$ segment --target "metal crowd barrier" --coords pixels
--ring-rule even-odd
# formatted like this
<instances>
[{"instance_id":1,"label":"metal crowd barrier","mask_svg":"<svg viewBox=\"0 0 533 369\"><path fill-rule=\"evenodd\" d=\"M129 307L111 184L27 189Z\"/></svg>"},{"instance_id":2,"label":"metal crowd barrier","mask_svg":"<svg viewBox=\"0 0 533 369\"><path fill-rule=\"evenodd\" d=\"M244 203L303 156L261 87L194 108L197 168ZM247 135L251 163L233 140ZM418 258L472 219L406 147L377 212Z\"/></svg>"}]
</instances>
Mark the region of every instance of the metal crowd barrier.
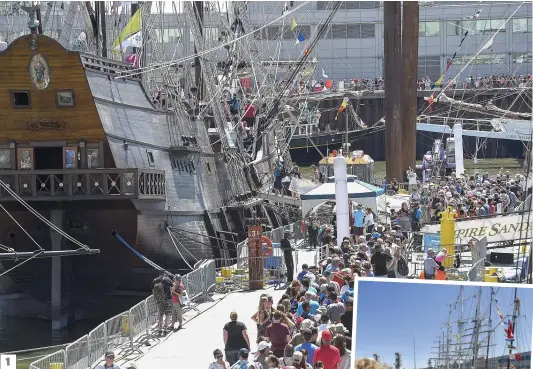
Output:
<instances>
[{"instance_id":1,"label":"metal crowd barrier","mask_svg":"<svg viewBox=\"0 0 533 369\"><path fill-rule=\"evenodd\" d=\"M158 308L152 295L129 309L107 320L99 325L88 334L69 344L65 349L53 353L31 363L29 369L90 369L102 362L106 351L113 350L118 357L135 351L148 341L154 338L151 331L153 327L157 322ZM216 264L214 259L195 264L198 268L183 276L183 282L192 304L201 298L205 298L216 283Z\"/></svg>"}]
</instances>

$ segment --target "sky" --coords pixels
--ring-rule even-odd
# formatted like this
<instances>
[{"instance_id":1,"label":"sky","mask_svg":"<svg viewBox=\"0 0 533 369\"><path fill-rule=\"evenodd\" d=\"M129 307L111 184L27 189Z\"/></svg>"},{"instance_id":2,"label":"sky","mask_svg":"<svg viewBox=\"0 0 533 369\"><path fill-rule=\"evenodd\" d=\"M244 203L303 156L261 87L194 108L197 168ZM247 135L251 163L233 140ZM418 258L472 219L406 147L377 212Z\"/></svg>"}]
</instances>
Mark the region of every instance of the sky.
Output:
<instances>
[{"instance_id":1,"label":"sky","mask_svg":"<svg viewBox=\"0 0 533 369\"><path fill-rule=\"evenodd\" d=\"M393 365L396 351L402 353L403 369L414 369L414 342L416 345L416 368L426 368L430 357L437 357L439 335L446 331L441 326L448 321L450 305L459 299L460 285L447 285L428 283L403 283L360 281L358 288L357 319L356 326L356 358L373 357L374 352L380 356L382 362ZM517 322L516 333L518 352L530 351L532 338L533 288L519 288L517 297L521 300L521 317ZM504 316L512 315L513 307L514 288L510 288L502 287L494 289L498 307ZM464 286L463 318L474 317L476 301L473 297L479 290L479 286ZM491 340L496 346L491 349L490 357L505 355L504 325L502 324L495 328ZM481 315L489 317L490 293L490 286L483 286L482 291ZM500 321L493 303L492 312L493 329ZM458 321L460 309L454 309L451 316L451 321ZM458 342L454 330L452 343ZM480 354L484 356L487 348ZM468 338L463 338L465 344Z\"/></svg>"}]
</instances>

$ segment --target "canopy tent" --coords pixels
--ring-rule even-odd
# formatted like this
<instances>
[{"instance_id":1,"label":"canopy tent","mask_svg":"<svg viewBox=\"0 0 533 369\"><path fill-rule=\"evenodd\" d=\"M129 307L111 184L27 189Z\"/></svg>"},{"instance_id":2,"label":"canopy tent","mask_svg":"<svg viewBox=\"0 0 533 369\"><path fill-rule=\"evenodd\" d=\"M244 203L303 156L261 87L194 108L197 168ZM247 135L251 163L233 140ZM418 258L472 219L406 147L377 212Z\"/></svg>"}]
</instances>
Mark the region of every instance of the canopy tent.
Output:
<instances>
[{"instance_id":1,"label":"canopy tent","mask_svg":"<svg viewBox=\"0 0 533 369\"><path fill-rule=\"evenodd\" d=\"M356 181L347 183L349 199L354 201L377 212L377 197L384 193L383 189L364 182L357 180ZM302 216L306 216L314 207L328 200L335 200L335 183L326 183L300 196L302 207Z\"/></svg>"}]
</instances>

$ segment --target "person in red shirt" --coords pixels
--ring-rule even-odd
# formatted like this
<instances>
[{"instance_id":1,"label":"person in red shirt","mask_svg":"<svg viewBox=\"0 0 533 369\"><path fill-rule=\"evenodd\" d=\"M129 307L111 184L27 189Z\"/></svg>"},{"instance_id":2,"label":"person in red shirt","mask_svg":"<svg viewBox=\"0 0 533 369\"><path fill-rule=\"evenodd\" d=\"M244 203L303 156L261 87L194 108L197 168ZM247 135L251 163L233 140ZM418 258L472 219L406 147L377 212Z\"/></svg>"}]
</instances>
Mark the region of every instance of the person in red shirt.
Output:
<instances>
[{"instance_id":1,"label":"person in red shirt","mask_svg":"<svg viewBox=\"0 0 533 369\"><path fill-rule=\"evenodd\" d=\"M332 333L328 330L322 331L321 341L322 343L320 347L316 349L314 355L313 359L313 363L320 361L324 363L324 369L337 369L341 361L340 354L339 350L335 347L331 345L332 337Z\"/></svg>"},{"instance_id":2,"label":"person in red shirt","mask_svg":"<svg viewBox=\"0 0 533 369\"><path fill-rule=\"evenodd\" d=\"M244 108L245 114L243 120L244 121L246 122L247 126L247 127L251 128L254 126L255 122L256 112L256 108L252 105L251 101L248 101Z\"/></svg>"},{"instance_id":3,"label":"person in red shirt","mask_svg":"<svg viewBox=\"0 0 533 369\"><path fill-rule=\"evenodd\" d=\"M282 315L281 311L275 311L273 315L273 321L271 325L266 328L265 337L269 340L272 345L272 350L274 355L279 358L284 357L284 353L285 347L291 340L290 330L287 325L281 323Z\"/></svg>"}]
</instances>

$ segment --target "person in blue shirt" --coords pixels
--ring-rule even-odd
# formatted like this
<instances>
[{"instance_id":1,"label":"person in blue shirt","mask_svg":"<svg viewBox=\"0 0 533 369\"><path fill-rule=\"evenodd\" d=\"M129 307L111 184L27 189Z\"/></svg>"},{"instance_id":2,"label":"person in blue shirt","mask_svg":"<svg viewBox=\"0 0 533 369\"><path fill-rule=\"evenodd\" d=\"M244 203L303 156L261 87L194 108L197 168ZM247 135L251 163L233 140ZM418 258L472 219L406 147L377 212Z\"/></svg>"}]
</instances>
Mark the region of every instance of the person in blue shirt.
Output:
<instances>
[{"instance_id":1,"label":"person in blue shirt","mask_svg":"<svg viewBox=\"0 0 533 369\"><path fill-rule=\"evenodd\" d=\"M354 220L355 235L358 236L363 235L364 227L364 220L365 214L363 210L362 204L358 204L355 211L351 214Z\"/></svg>"},{"instance_id":2,"label":"person in blue shirt","mask_svg":"<svg viewBox=\"0 0 533 369\"><path fill-rule=\"evenodd\" d=\"M411 218L411 223L412 231L416 232L420 231L420 223L422 215L422 212L418 204L414 204L412 213L411 214L412 220Z\"/></svg>"},{"instance_id":3,"label":"person in blue shirt","mask_svg":"<svg viewBox=\"0 0 533 369\"><path fill-rule=\"evenodd\" d=\"M341 298L341 300L344 304L345 303L347 302L349 298L353 298L354 294L354 280L351 280L349 283L349 287L344 293Z\"/></svg>"},{"instance_id":4,"label":"person in blue shirt","mask_svg":"<svg viewBox=\"0 0 533 369\"><path fill-rule=\"evenodd\" d=\"M296 346L294 350L296 351L300 351L304 349L308 352L307 361L308 365L313 365L313 359L315 351L318 347L311 342L312 337L313 335L311 330L309 329L304 329L303 331L302 329L302 334L304 341L305 342L301 344Z\"/></svg>"},{"instance_id":5,"label":"person in blue shirt","mask_svg":"<svg viewBox=\"0 0 533 369\"><path fill-rule=\"evenodd\" d=\"M302 267L302 271L298 274L297 279L298 281L302 282L304 277L308 272L308 268L309 269L307 264L303 264Z\"/></svg>"},{"instance_id":6,"label":"person in blue shirt","mask_svg":"<svg viewBox=\"0 0 533 369\"><path fill-rule=\"evenodd\" d=\"M303 303L307 301L308 302L310 307L309 314L311 315L315 315L319 306L320 306L318 302L314 300L316 297L316 292L313 288L309 288L309 289L305 294L306 301L298 303L298 307L296 313L296 318L297 318L301 317L304 311L303 308Z\"/></svg>"}]
</instances>

